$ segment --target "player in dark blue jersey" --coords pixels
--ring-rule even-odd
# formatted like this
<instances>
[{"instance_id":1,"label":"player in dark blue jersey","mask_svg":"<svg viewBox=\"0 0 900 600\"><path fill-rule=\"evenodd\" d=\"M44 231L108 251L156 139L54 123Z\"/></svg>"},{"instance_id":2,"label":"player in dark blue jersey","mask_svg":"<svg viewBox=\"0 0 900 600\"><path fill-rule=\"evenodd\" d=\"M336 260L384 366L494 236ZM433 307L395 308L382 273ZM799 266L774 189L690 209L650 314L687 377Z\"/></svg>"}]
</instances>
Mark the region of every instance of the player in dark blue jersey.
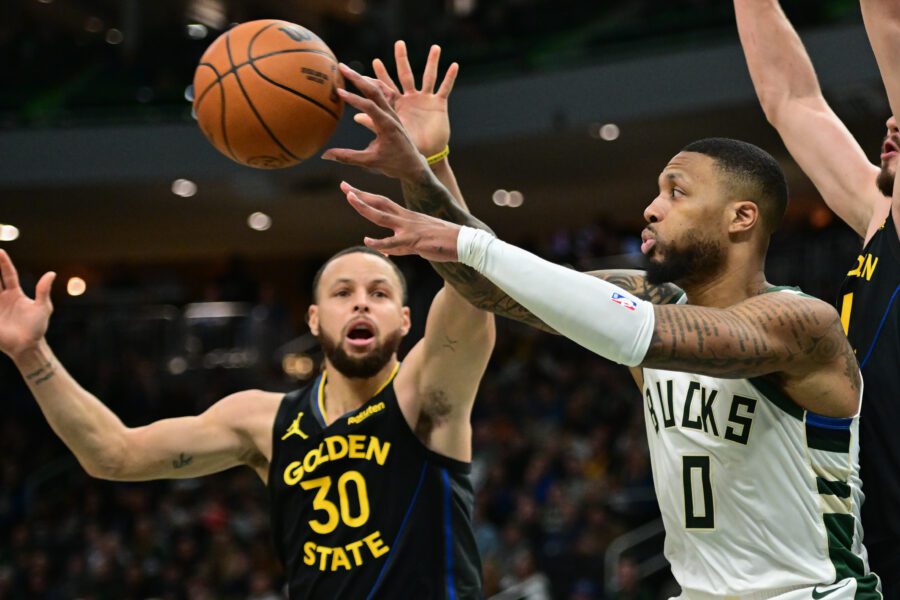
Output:
<instances>
[{"instance_id":1,"label":"player in dark blue jersey","mask_svg":"<svg viewBox=\"0 0 900 600\"><path fill-rule=\"evenodd\" d=\"M775 127L794 159L816 186L828 206L863 239L864 250L853 261L837 300L845 332L856 352L865 383L860 424L860 472L865 500L862 506L863 537L872 570L881 576L886 597L900 598L900 438L894 431L900 419L900 304L895 294L900 284L900 254L893 250L900 246L900 203L891 201L900 147L896 117L889 117L879 165L872 164L851 134L825 101L810 60L798 36L776 0L734 0L737 24L752 80L768 120ZM900 78L900 72L884 73L886 84L889 77Z\"/></svg>"},{"instance_id":2,"label":"player in dark blue jersey","mask_svg":"<svg viewBox=\"0 0 900 600\"><path fill-rule=\"evenodd\" d=\"M424 335L400 364L396 350L411 326L404 278L394 264L381 254L359 246L339 253L327 261L315 278L308 317L311 332L319 338L325 354L324 372L312 383L288 395L252 390L229 395L198 416L161 420L142 427L128 428L103 403L83 388L65 371L44 338L52 310L49 293L55 275L46 273L37 285L35 301L23 294L11 258L0 249L0 349L14 360L52 427L92 477L124 481L195 477L242 465L251 466L271 491L275 543L285 564L291 598L331 600L337 598L480 599L481 569L471 525L473 494L467 473L471 455L471 408L494 343L493 315L470 306L452 287L445 286L432 301ZM421 151L446 146L449 136L445 105L457 69L453 66L438 91L434 91L439 50L432 48L420 90L414 86L396 94L397 112L419 137ZM412 76L403 51L400 69L401 82Z\"/></svg>"}]
</instances>

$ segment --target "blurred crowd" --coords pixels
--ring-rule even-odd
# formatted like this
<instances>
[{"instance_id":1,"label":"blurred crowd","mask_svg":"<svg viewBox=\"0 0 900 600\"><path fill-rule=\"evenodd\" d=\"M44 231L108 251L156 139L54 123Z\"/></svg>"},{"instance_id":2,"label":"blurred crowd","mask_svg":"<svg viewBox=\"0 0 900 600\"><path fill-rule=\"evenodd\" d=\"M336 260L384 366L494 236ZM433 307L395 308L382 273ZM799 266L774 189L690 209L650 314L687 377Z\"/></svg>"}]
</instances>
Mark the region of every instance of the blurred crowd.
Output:
<instances>
[{"instance_id":1,"label":"blurred crowd","mask_svg":"<svg viewBox=\"0 0 900 600\"><path fill-rule=\"evenodd\" d=\"M233 23L265 18L278 18L300 23L319 34L341 60L362 69L375 57L387 57L394 39L407 39L414 60L425 60L422 50L432 43L443 44L447 56L464 64L469 82L482 76L557 68L562 63L603 60L624 53L645 52L656 45L735 36L731 3L718 0L632 0L625 2L586 0L350 0L340 3L325 2L287 3L270 0L183 0L161 3L143 3L131 0L104 4L89 0L20 0L0 3L0 52L13 68L6 71L6 83L0 91L0 129L34 126L189 118L190 111L184 95L200 56L213 39ZM784 6L798 27L859 19L856 0L783 0Z\"/></svg>"},{"instance_id":2,"label":"blurred crowd","mask_svg":"<svg viewBox=\"0 0 900 600\"><path fill-rule=\"evenodd\" d=\"M588 353L571 342L500 319L496 351L479 392L474 415L475 532L483 560L486 597L500 599L649 600L674 592L667 568L645 577L642 566L661 552L661 535L644 546L606 557L612 540L658 518L646 443L641 399L626 370ZM13 366L4 357L0 371L0 598L109 600L166 599L272 600L283 597L281 569L271 542L266 490L249 469L236 469L209 478L141 483L110 483L89 478L48 427ZM165 417L198 413L229 392L254 387L284 391L303 384L282 371L278 349L302 347L304 302L285 303L265 281L254 281L250 265L226 278L212 274L196 291L183 281L188 299L241 301L226 333L193 329L196 359L175 366L165 330L137 328L125 316L147 313L147 307L115 308L123 293L109 294L109 306L86 309L59 297L49 339L65 366L132 427ZM782 234L770 255L769 279L774 283L794 283L830 301L835 296L843 265L855 255L857 240L851 232L836 226L821 230L805 229ZM559 232L532 245L544 257L582 269L601 268L612 260L632 261L636 239L596 224L571 232ZM424 262L402 262L412 284L411 306L420 332L428 301L440 282ZM208 359L214 354L243 353L245 362ZM171 327L178 344L184 345L184 327ZM295 272L307 272L318 264L298 265Z\"/></svg>"}]
</instances>

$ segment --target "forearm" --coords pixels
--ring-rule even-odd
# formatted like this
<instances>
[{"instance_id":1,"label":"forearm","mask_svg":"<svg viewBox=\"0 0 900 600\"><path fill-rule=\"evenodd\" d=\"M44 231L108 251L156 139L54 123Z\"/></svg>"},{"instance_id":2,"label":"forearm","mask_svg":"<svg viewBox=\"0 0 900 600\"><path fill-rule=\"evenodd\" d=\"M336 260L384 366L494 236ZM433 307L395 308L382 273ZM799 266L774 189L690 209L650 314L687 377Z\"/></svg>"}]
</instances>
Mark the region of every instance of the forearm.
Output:
<instances>
[{"instance_id":1,"label":"forearm","mask_svg":"<svg viewBox=\"0 0 900 600\"><path fill-rule=\"evenodd\" d=\"M432 171L440 182L449 192L462 209L468 213L469 209L463 197L454 173L449 163L449 157L439 161L431 166Z\"/></svg>"},{"instance_id":2,"label":"forearm","mask_svg":"<svg viewBox=\"0 0 900 600\"><path fill-rule=\"evenodd\" d=\"M900 5L894 0L861 0L863 18L868 36L879 67L891 107L892 113L895 117L900 113L900 43Z\"/></svg>"},{"instance_id":3,"label":"forearm","mask_svg":"<svg viewBox=\"0 0 900 600\"><path fill-rule=\"evenodd\" d=\"M471 266L493 282L519 303L555 330L583 346L613 361L632 366L640 364L649 346L654 327L654 309L653 305L604 280L551 263L521 249L471 229L463 228L459 235L457 248L460 261Z\"/></svg>"},{"instance_id":4,"label":"forearm","mask_svg":"<svg viewBox=\"0 0 900 600\"><path fill-rule=\"evenodd\" d=\"M15 362L52 429L72 451L85 469L93 476L102 477L116 470L119 458L123 456L123 435L125 427L119 418L94 396L82 388L70 375L55 356L46 341L42 340L36 347L16 357Z\"/></svg>"},{"instance_id":5,"label":"forearm","mask_svg":"<svg viewBox=\"0 0 900 600\"><path fill-rule=\"evenodd\" d=\"M811 61L797 33L787 18L777 0L735 0L734 4L739 34L753 84L763 108L770 120L777 116L777 110L785 100L821 96L821 90Z\"/></svg>"},{"instance_id":6,"label":"forearm","mask_svg":"<svg viewBox=\"0 0 900 600\"><path fill-rule=\"evenodd\" d=\"M456 188L459 194L455 179L448 163L414 181L404 181L402 187L406 206L410 209L452 222L487 231L491 231L486 225L469 213L464 203L460 203L450 189ZM467 266L457 263L443 263L431 262L432 266L439 275L470 303L476 307L526 324L550 332L554 331L486 278Z\"/></svg>"}]
</instances>

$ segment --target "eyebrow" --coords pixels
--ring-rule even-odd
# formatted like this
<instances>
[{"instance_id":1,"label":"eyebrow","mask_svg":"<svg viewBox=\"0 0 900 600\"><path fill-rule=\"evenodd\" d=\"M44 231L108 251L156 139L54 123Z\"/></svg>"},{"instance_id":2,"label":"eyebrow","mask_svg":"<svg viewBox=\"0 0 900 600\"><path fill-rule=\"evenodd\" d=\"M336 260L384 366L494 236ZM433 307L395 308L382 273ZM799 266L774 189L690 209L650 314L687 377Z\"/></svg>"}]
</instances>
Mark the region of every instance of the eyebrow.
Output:
<instances>
[{"instance_id":1,"label":"eyebrow","mask_svg":"<svg viewBox=\"0 0 900 600\"><path fill-rule=\"evenodd\" d=\"M350 284L355 283L354 279L346 277L337 279L332 285L332 288L340 284ZM377 278L369 282L369 285L374 284L388 284L391 282L386 278Z\"/></svg>"}]
</instances>

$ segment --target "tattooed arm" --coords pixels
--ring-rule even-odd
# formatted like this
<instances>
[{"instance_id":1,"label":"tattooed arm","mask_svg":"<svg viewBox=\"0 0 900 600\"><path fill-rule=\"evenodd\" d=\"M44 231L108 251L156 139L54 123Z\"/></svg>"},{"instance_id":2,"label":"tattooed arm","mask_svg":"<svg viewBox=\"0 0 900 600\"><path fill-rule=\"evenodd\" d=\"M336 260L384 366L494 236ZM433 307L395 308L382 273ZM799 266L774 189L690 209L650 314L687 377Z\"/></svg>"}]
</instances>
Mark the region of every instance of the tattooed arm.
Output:
<instances>
[{"instance_id":1,"label":"tattooed arm","mask_svg":"<svg viewBox=\"0 0 900 600\"><path fill-rule=\"evenodd\" d=\"M200 416L163 420L143 427L129 428L102 402L79 385L58 361L44 338L52 311L50 290L54 275L48 273L38 283L35 301L22 292L14 266L6 252L0 249L0 350L12 359L22 374L52 429L72 451L88 473L99 478L122 480L141 480L161 478L191 477L218 471L241 464L251 465L263 477L272 423L280 395L255 391L238 393L221 400Z\"/></svg>"},{"instance_id":2,"label":"tattooed arm","mask_svg":"<svg viewBox=\"0 0 900 600\"><path fill-rule=\"evenodd\" d=\"M641 366L689 372L726 378L745 378L767 375L774 376L790 397L802 407L827 416L847 417L857 413L861 381L855 356L833 307L817 299L786 293L766 293L751 298L726 309L681 305L655 306L655 325L650 346Z\"/></svg>"}]
</instances>

